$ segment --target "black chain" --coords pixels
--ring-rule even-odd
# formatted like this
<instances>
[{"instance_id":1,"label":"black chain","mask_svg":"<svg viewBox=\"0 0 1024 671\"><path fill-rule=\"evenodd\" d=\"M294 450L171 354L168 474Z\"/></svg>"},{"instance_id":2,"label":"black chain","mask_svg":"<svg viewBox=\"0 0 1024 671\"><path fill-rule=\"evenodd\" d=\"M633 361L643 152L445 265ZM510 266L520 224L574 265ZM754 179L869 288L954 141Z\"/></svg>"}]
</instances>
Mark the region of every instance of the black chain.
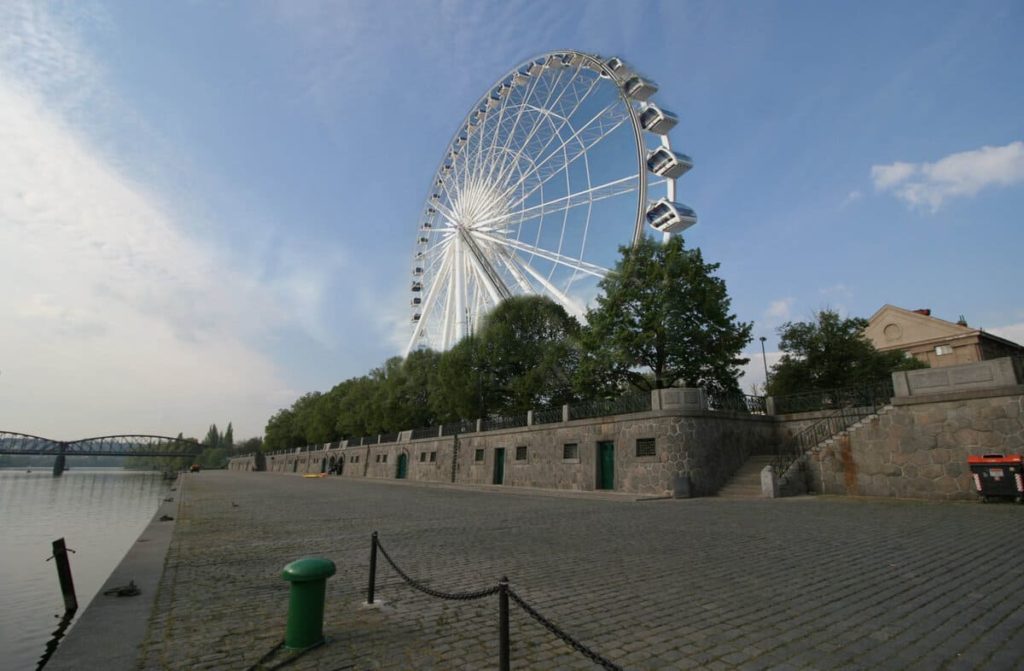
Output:
<instances>
[{"instance_id":1,"label":"black chain","mask_svg":"<svg viewBox=\"0 0 1024 671\"><path fill-rule=\"evenodd\" d=\"M498 593L501 587L496 586L475 591L455 593L448 593L434 590L418 582L410 577L396 565L378 540L377 545L378 549L390 565L403 580L411 587L433 597L449 600L466 601L480 599Z\"/></svg>"},{"instance_id":2,"label":"black chain","mask_svg":"<svg viewBox=\"0 0 1024 671\"><path fill-rule=\"evenodd\" d=\"M622 671L622 668L588 648L564 632L556 625L548 620L528 604L512 589L508 588L508 596L534 619L555 636L598 665L610 671Z\"/></svg>"}]
</instances>

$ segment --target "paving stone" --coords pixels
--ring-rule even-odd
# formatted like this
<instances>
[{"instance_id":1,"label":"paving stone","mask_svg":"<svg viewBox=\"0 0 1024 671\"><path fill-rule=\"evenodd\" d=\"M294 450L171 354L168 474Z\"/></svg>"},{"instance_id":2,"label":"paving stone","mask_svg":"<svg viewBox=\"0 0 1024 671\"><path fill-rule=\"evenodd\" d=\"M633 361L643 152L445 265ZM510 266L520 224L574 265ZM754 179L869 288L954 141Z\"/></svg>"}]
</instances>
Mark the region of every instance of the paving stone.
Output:
<instances>
[{"instance_id":1,"label":"paving stone","mask_svg":"<svg viewBox=\"0 0 1024 671\"><path fill-rule=\"evenodd\" d=\"M288 667L292 669L484 669L497 667L497 597L473 601L441 601L411 589L380 556L376 591L385 608L364 609L371 532L378 529L383 545L405 572L434 589L459 592L489 586L506 574L521 597L570 634L627 668L858 669L899 668L1013 668L1024 625L1024 573L1017 567L1024 550L1020 508L1013 506L856 500L828 497L755 501L696 500L633 502L478 491L336 478L312 479L276 474L207 472L187 476L179 491L179 512L138 669L248 668L283 637L289 586L279 577L283 565L311 554L333 559L339 571L328 583L325 617L326 644ZM512 603L510 620L514 668L594 669L591 662L560 641Z\"/></svg>"}]
</instances>

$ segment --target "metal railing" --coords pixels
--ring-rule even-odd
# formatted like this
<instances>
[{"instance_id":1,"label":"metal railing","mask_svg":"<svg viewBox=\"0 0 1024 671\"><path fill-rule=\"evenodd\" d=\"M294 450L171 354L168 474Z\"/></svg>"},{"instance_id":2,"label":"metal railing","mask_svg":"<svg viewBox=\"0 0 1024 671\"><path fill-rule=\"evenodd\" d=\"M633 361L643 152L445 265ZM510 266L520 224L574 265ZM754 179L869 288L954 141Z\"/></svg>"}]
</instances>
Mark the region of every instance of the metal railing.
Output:
<instances>
[{"instance_id":1,"label":"metal railing","mask_svg":"<svg viewBox=\"0 0 1024 671\"><path fill-rule=\"evenodd\" d=\"M861 388L863 393L850 393L842 397L847 404L832 410L829 414L803 429L781 445L772 462L772 466L777 476L781 477L794 463L810 450L824 441L837 435L859 421L877 412L880 408L889 403L892 397L890 384L887 391L884 385L880 387Z\"/></svg>"},{"instance_id":2,"label":"metal railing","mask_svg":"<svg viewBox=\"0 0 1024 671\"><path fill-rule=\"evenodd\" d=\"M563 418L563 409L560 407L546 410L535 410L533 414L533 425L556 423L562 422Z\"/></svg>"},{"instance_id":3,"label":"metal railing","mask_svg":"<svg viewBox=\"0 0 1024 671\"><path fill-rule=\"evenodd\" d=\"M380 434L378 439L380 444L390 443L394 443L398 442L399 436L400 434L397 432L390 433Z\"/></svg>"},{"instance_id":4,"label":"metal railing","mask_svg":"<svg viewBox=\"0 0 1024 671\"><path fill-rule=\"evenodd\" d=\"M472 433L476 431L476 420L461 420L453 423L447 423L443 425L441 435L444 436L448 436L466 433Z\"/></svg>"},{"instance_id":5,"label":"metal railing","mask_svg":"<svg viewBox=\"0 0 1024 671\"><path fill-rule=\"evenodd\" d=\"M481 431L487 431L511 428L523 427L527 426L528 414L520 414L522 415L489 417L481 420Z\"/></svg>"},{"instance_id":6,"label":"metal railing","mask_svg":"<svg viewBox=\"0 0 1024 671\"><path fill-rule=\"evenodd\" d=\"M651 411L651 392L640 392L627 394L615 399L586 401L570 404L569 409L569 420L643 412Z\"/></svg>"},{"instance_id":7,"label":"metal railing","mask_svg":"<svg viewBox=\"0 0 1024 671\"><path fill-rule=\"evenodd\" d=\"M891 398L894 394L892 381L890 376L888 379L881 381L876 384L825 390L773 397L774 406L776 414L786 414L824 410L832 410L850 406L871 405L877 397Z\"/></svg>"},{"instance_id":8,"label":"metal railing","mask_svg":"<svg viewBox=\"0 0 1024 671\"><path fill-rule=\"evenodd\" d=\"M414 428L411 433L411 439L436 438L439 434L439 427L435 426L430 426L426 427Z\"/></svg>"},{"instance_id":9,"label":"metal railing","mask_svg":"<svg viewBox=\"0 0 1024 671\"><path fill-rule=\"evenodd\" d=\"M740 393L730 393L718 394L708 392L706 396L709 410L738 412L748 414L767 415L767 410L766 396L747 395Z\"/></svg>"},{"instance_id":10,"label":"metal railing","mask_svg":"<svg viewBox=\"0 0 1024 671\"><path fill-rule=\"evenodd\" d=\"M432 597L446 600L463 601L477 600L497 594L499 598L499 671L510 671L510 648L509 603L513 602L548 631L599 666L609 671L622 671L622 667L609 660L578 641L536 610L512 589L507 577L503 576L497 585L475 590L459 592L446 592L429 587L411 577L397 565L380 542L378 532L374 531L371 538L371 549L367 595L367 604L375 604L377 561L377 554L381 554L390 566L407 585L420 592Z\"/></svg>"}]
</instances>

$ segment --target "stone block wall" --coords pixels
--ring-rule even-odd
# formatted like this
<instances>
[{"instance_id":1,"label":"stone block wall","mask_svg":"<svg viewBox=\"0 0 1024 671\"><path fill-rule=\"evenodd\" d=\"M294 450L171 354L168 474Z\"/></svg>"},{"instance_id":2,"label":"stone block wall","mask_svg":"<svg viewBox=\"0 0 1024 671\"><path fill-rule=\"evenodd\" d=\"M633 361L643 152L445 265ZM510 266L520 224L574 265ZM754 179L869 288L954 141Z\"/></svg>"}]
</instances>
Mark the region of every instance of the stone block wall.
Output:
<instances>
[{"instance_id":1,"label":"stone block wall","mask_svg":"<svg viewBox=\"0 0 1024 671\"><path fill-rule=\"evenodd\" d=\"M345 460L342 477L392 479L398 475L398 458L405 453L407 460L406 478L413 481L451 482L453 460L456 483L493 484L496 450L504 448L504 485L588 491L598 489L598 444L606 441L614 444L614 490L648 496L712 496L753 452L769 452L776 438L777 423L773 417L698 410L660 410L648 412L466 434L451 436L413 440L406 433L398 443L364 446L347 446L271 455L267 459L267 471L281 473L318 473L340 460ZM654 439L654 455L638 457L637 440ZM566 458L565 445L576 444L576 458ZM526 448L524 458L517 460L517 448ZM243 469L244 457L230 467Z\"/></svg>"},{"instance_id":2,"label":"stone block wall","mask_svg":"<svg viewBox=\"0 0 1024 671\"><path fill-rule=\"evenodd\" d=\"M983 390L929 396L914 396L895 399L893 407L829 445L814 450L808 458L808 475L814 491L829 494L945 499L971 499L976 496L967 463L967 456L989 453L1024 453L1024 387L1018 387L1016 393L1006 394Z\"/></svg>"}]
</instances>

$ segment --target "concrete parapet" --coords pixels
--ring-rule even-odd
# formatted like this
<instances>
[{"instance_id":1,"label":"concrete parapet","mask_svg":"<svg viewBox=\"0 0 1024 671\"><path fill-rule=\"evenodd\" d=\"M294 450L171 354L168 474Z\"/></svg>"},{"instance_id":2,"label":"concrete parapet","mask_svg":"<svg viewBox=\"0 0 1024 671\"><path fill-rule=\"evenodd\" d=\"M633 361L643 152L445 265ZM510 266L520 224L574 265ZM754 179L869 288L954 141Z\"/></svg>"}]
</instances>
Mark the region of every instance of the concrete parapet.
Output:
<instances>
[{"instance_id":1,"label":"concrete parapet","mask_svg":"<svg viewBox=\"0 0 1024 671\"><path fill-rule=\"evenodd\" d=\"M1010 356L973 363L937 368L897 372L892 374L896 398L971 390L1009 387L1014 386L1021 382L1013 360Z\"/></svg>"}]
</instances>

